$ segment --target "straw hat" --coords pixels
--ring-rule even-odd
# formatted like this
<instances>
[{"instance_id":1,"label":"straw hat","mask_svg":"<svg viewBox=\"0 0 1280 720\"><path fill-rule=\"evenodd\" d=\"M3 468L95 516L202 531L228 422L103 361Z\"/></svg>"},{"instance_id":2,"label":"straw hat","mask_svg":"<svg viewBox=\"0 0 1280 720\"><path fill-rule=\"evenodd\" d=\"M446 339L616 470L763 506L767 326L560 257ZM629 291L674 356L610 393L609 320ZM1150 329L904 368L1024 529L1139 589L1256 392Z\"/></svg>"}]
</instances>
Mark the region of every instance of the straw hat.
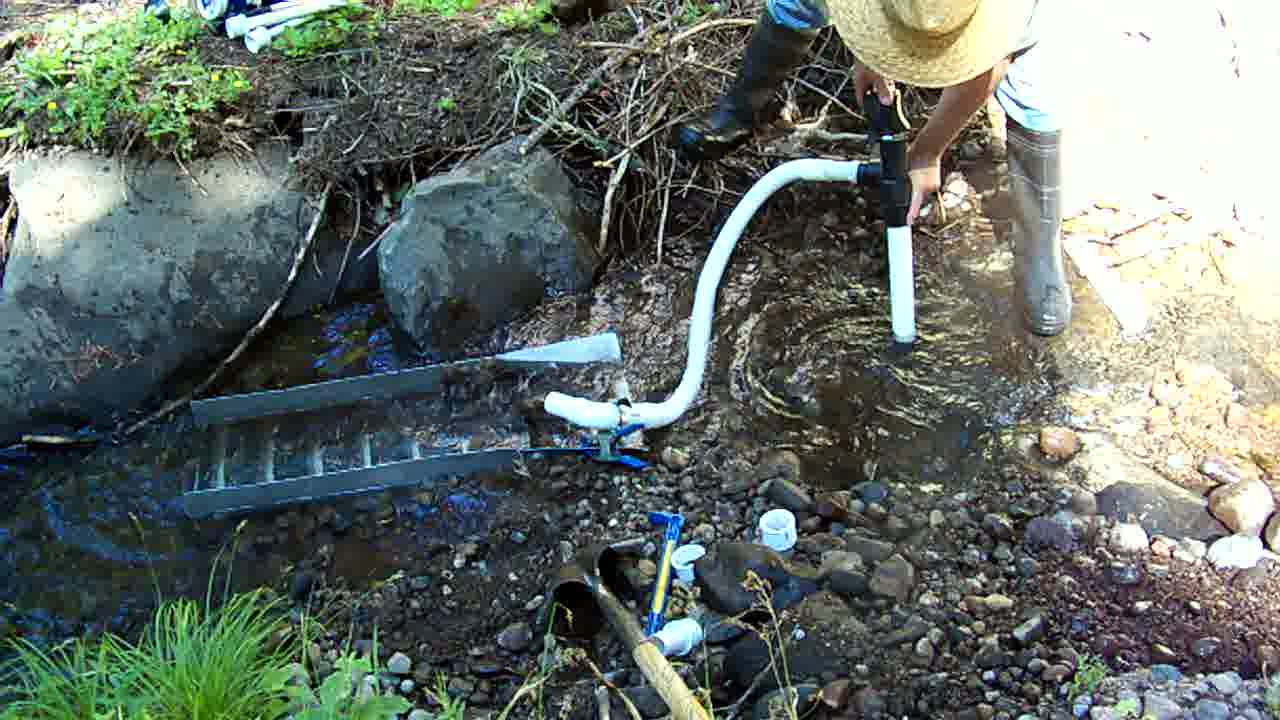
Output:
<instances>
[{"instance_id":1,"label":"straw hat","mask_svg":"<svg viewBox=\"0 0 1280 720\"><path fill-rule=\"evenodd\" d=\"M988 69L1014 50L1019 39L1025 34L1036 0L828 0L829 9L838 32L858 60L886 78L922 87L943 87L969 80Z\"/></svg>"}]
</instances>

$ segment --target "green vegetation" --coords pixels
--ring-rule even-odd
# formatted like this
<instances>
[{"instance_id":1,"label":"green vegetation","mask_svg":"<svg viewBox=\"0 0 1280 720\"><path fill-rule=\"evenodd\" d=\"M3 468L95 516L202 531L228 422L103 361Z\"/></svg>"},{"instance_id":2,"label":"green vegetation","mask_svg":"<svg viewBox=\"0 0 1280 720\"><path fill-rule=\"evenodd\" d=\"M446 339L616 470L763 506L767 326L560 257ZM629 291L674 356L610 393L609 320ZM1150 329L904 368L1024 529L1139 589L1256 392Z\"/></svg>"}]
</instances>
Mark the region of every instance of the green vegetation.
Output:
<instances>
[{"instance_id":1,"label":"green vegetation","mask_svg":"<svg viewBox=\"0 0 1280 720\"><path fill-rule=\"evenodd\" d=\"M1264 697L1264 701L1268 714L1275 720L1280 720L1280 675L1276 675L1272 677Z\"/></svg>"},{"instance_id":2,"label":"green vegetation","mask_svg":"<svg viewBox=\"0 0 1280 720\"><path fill-rule=\"evenodd\" d=\"M452 17L458 13L472 10L476 5L476 0L396 0L394 8L398 12L411 12L419 14L435 14L447 19Z\"/></svg>"},{"instance_id":3,"label":"green vegetation","mask_svg":"<svg viewBox=\"0 0 1280 720\"><path fill-rule=\"evenodd\" d=\"M0 692L18 697L0 717L6 720L76 720L120 717L165 720L184 718L239 718L278 717L287 709L287 698L281 690L293 673L288 643L279 642L279 634L288 630L275 611L276 603L257 592L235 596L218 610L202 609L190 601L180 600L161 606L143 639L135 646L109 635L95 645L80 639L46 652L25 641L16 642L15 683Z\"/></svg>"},{"instance_id":4,"label":"green vegetation","mask_svg":"<svg viewBox=\"0 0 1280 720\"><path fill-rule=\"evenodd\" d=\"M1108 667L1102 658L1090 655L1081 657L1073 679L1069 686L1069 699L1073 701L1081 695L1094 693L1108 674Z\"/></svg>"},{"instance_id":5,"label":"green vegetation","mask_svg":"<svg viewBox=\"0 0 1280 720\"><path fill-rule=\"evenodd\" d=\"M346 45L354 38L367 43L377 39L382 22L381 13L358 6L340 8L314 16L306 22L296 26L290 26L273 39L272 48L290 58L299 59L311 57Z\"/></svg>"},{"instance_id":6,"label":"green vegetation","mask_svg":"<svg viewBox=\"0 0 1280 720\"><path fill-rule=\"evenodd\" d=\"M558 32L559 26L551 15L552 11L551 0L537 0L531 3L523 0L518 1L499 10L496 16L497 22L508 30L521 31L539 30L545 34L551 35Z\"/></svg>"},{"instance_id":7,"label":"green vegetation","mask_svg":"<svg viewBox=\"0 0 1280 720\"><path fill-rule=\"evenodd\" d=\"M437 104L439 109L445 112L451 112L457 109L457 102L451 97L447 96L440 99Z\"/></svg>"},{"instance_id":8,"label":"green vegetation","mask_svg":"<svg viewBox=\"0 0 1280 720\"><path fill-rule=\"evenodd\" d=\"M360 684L365 676L375 670L368 656L356 656L348 652L336 662L334 672L326 678L316 693L306 686L292 686L292 694L295 701L307 708L294 716L298 720L379 720L407 712L412 706L402 697L361 692Z\"/></svg>"},{"instance_id":9,"label":"green vegetation","mask_svg":"<svg viewBox=\"0 0 1280 720\"><path fill-rule=\"evenodd\" d=\"M115 137L131 138L141 135L161 149L188 158L195 149L195 117L237 100L251 85L239 69L211 67L202 62L193 43L205 30L204 21L183 8L177 8L167 23L143 12L101 21L87 21L70 14L53 20L36 36L41 39L32 49L19 52L15 60L16 75L0 86L0 107L6 127L0 133L26 144L36 135L51 136L82 147L99 147L110 129Z\"/></svg>"},{"instance_id":10,"label":"green vegetation","mask_svg":"<svg viewBox=\"0 0 1280 720\"><path fill-rule=\"evenodd\" d=\"M701 0L687 0L683 5L680 12L680 24L693 24L714 12L714 8L708 3Z\"/></svg>"},{"instance_id":11,"label":"green vegetation","mask_svg":"<svg viewBox=\"0 0 1280 720\"><path fill-rule=\"evenodd\" d=\"M447 678L442 672L436 675L436 685L429 691L432 697L441 709L435 716L435 720L464 720L466 705L465 699L454 698L449 695Z\"/></svg>"}]
</instances>

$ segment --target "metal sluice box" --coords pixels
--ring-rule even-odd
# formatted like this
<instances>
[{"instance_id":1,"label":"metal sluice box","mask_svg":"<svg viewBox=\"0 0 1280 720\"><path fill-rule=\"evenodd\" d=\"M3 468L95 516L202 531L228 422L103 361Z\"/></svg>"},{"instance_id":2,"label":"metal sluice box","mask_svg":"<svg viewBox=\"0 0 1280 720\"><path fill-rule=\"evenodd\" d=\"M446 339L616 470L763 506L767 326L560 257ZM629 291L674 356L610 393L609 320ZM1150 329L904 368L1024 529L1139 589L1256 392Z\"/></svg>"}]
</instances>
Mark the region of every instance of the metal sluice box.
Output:
<instances>
[{"instance_id":1,"label":"metal sluice box","mask_svg":"<svg viewBox=\"0 0 1280 720\"><path fill-rule=\"evenodd\" d=\"M621 352L616 335L610 332L491 356L259 392L215 397L190 403L196 426L212 431L207 469L200 472L182 498L183 512L193 518L266 510L282 506L358 494L425 485L437 478L503 469L523 459L561 453L577 454L638 467L644 462L612 451L612 436L575 447L529 447L527 431L494 423L497 408L514 403L520 387L508 387L503 397L495 387L486 398L450 398L451 389L488 372L526 376L562 367L621 362ZM468 449L477 436L490 435L484 449Z\"/></svg>"}]
</instances>

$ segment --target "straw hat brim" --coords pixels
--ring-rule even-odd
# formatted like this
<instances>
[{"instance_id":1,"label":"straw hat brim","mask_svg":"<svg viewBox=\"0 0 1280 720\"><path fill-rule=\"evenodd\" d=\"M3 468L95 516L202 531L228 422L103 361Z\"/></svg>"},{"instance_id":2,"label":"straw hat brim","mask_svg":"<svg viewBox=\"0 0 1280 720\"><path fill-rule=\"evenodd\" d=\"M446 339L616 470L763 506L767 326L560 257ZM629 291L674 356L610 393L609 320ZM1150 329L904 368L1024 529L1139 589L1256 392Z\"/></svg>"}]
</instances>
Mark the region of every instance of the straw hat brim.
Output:
<instances>
[{"instance_id":1,"label":"straw hat brim","mask_svg":"<svg viewBox=\"0 0 1280 720\"><path fill-rule=\"evenodd\" d=\"M886 78L920 87L945 87L969 80L994 66L1000 60L1015 50L1016 44L1025 31L1035 0L982 0L970 20L959 29L944 36L932 37L911 31L886 13L883 0L828 0L833 22L841 38L859 61Z\"/></svg>"}]
</instances>

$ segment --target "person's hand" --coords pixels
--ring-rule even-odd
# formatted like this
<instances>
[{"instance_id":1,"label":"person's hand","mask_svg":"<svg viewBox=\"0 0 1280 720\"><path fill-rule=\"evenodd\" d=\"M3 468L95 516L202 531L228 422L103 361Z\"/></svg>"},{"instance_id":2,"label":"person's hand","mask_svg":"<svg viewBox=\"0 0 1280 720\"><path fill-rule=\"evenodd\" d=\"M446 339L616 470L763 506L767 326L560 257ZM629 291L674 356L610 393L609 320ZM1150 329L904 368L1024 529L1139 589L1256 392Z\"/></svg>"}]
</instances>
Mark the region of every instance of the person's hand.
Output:
<instances>
[{"instance_id":1,"label":"person's hand","mask_svg":"<svg viewBox=\"0 0 1280 720\"><path fill-rule=\"evenodd\" d=\"M908 153L908 173L911 181L912 195L907 218L908 225L912 225L917 218L925 198L937 192L941 185L940 157L929 154L920 154L916 152L916 148L912 147Z\"/></svg>"},{"instance_id":2,"label":"person's hand","mask_svg":"<svg viewBox=\"0 0 1280 720\"><path fill-rule=\"evenodd\" d=\"M860 107L863 98L869 90L874 89L882 105L888 106L893 104L896 90L893 81L885 78L859 62L855 66L853 76L857 101Z\"/></svg>"}]
</instances>

